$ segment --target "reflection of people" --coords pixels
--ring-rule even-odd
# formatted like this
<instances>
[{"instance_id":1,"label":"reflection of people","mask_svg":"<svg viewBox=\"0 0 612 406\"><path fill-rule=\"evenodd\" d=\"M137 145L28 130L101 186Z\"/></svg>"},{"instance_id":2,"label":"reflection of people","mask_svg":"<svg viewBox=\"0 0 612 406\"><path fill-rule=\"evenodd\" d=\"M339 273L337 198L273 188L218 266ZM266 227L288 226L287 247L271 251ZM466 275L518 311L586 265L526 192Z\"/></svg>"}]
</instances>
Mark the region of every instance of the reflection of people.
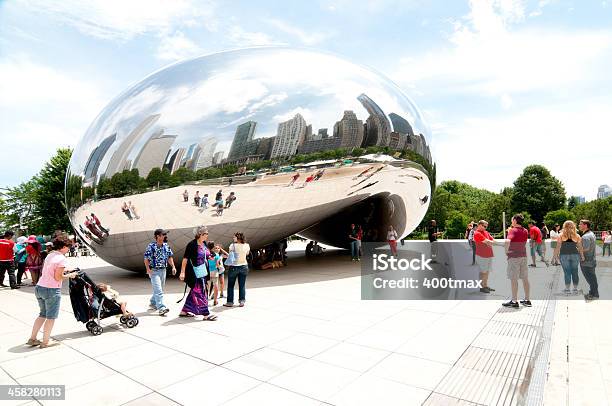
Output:
<instances>
[{"instance_id":1,"label":"reflection of people","mask_svg":"<svg viewBox=\"0 0 612 406\"><path fill-rule=\"evenodd\" d=\"M187 190L185 190L182 195L183 195L184 202L188 202L189 200L189 194Z\"/></svg>"},{"instance_id":2,"label":"reflection of people","mask_svg":"<svg viewBox=\"0 0 612 406\"><path fill-rule=\"evenodd\" d=\"M314 241L311 240L306 246L305 251L305 255L308 257L312 256L312 250L314 245Z\"/></svg>"},{"instance_id":3,"label":"reflection of people","mask_svg":"<svg viewBox=\"0 0 612 406\"><path fill-rule=\"evenodd\" d=\"M204 195L201 200L201 207L206 208L208 208L209 202L208 198L208 194L204 194Z\"/></svg>"},{"instance_id":4,"label":"reflection of people","mask_svg":"<svg viewBox=\"0 0 612 406\"><path fill-rule=\"evenodd\" d=\"M132 216L130 210L130 209L125 201L124 201L122 206L121 209L124 214L125 214L128 219L128 220L132 220Z\"/></svg>"},{"instance_id":5,"label":"reflection of people","mask_svg":"<svg viewBox=\"0 0 612 406\"><path fill-rule=\"evenodd\" d=\"M158 311L160 316L164 316L170 310L163 304L163 290L166 278L166 268L169 263L172 267L172 273L176 275L176 268L173 259L173 253L167 242L167 231L157 228L154 232L155 241L151 242L147 247L144 254L144 263L153 289L153 293L150 299L150 309Z\"/></svg>"},{"instance_id":6,"label":"reflection of people","mask_svg":"<svg viewBox=\"0 0 612 406\"><path fill-rule=\"evenodd\" d=\"M223 202L222 200L215 202L216 208L216 214L217 216L221 216L223 215L224 207Z\"/></svg>"},{"instance_id":7,"label":"reflection of people","mask_svg":"<svg viewBox=\"0 0 612 406\"><path fill-rule=\"evenodd\" d=\"M228 183L230 187L232 186L233 182L233 178L229 178Z\"/></svg>"},{"instance_id":8,"label":"reflection of people","mask_svg":"<svg viewBox=\"0 0 612 406\"><path fill-rule=\"evenodd\" d=\"M520 303L528 307L532 305L529 298L530 292L530 287L528 277L528 271L526 245L528 238L528 232L523 226L524 217L520 214L516 214L512 218L511 226L508 232L506 243L507 265L507 275L511 282L511 288L512 296L511 300L503 304L504 307L519 308L518 295L518 279L522 279L525 297Z\"/></svg>"},{"instance_id":9,"label":"reflection of people","mask_svg":"<svg viewBox=\"0 0 612 406\"><path fill-rule=\"evenodd\" d=\"M98 228L102 231L108 235L109 233L109 229L106 228L101 225L101 222L99 218L93 213L91 213L91 218Z\"/></svg>"},{"instance_id":10,"label":"reflection of people","mask_svg":"<svg viewBox=\"0 0 612 406\"><path fill-rule=\"evenodd\" d=\"M200 206L200 198L199 191L196 191L196 193L194 197L194 205L198 207Z\"/></svg>"},{"instance_id":11,"label":"reflection of people","mask_svg":"<svg viewBox=\"0 0 612 406\"><path fill-rule=\"evenodd\" d=\"M135 206L129 201L128 203L130 211L131 211L132 215L132 217L136 219L140 219L139 215L137 213Z\"/></svg>"},{"instance_id":12,"label":"reflection of people","mask_svg":"<svg viewBox=\"0 0 612 406\"><path fill-rule=\"evenodd\" d=\"M291 181L288 186L293 186L296 181L300 176L300 173L299 172L294 174Z\"/></svg>"},{"instance_id":13,"label":"reflection of people","mask_svg":"<svg viewBox=\"0 0 612 406\"><path fill-rule=\"evenodd\" d=\"M232 202L236 200L236 197L234 192L231 192L229 196L226 199L225 208L230 208Z\"/></svg>"}]
</instances>

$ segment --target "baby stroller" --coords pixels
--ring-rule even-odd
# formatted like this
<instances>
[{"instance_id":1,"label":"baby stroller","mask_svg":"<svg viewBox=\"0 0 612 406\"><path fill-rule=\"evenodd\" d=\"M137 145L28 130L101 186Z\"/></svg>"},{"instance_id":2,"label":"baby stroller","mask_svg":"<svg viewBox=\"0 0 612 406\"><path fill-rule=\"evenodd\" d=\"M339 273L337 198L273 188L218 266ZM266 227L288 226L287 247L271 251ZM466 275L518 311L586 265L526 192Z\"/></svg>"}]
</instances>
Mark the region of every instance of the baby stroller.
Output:
<instances>
[{"instance_id":1,"label":"baby stroller","mask_svg":"<svg viewBox=\"0 0 612 406\"><path fill-rule=\"evenodd\" d=\"M140 321L133 315L123 316L120 304L114 300L108 299L86 273L76 268L78 276L69 280L69 293L71 302L75 317L79 321L85 323L86 328L95 336L102 334L103 329L99 321L112 316L121 315L120 322L129 328L134 328Z\"/></svg>"}]
</instances>

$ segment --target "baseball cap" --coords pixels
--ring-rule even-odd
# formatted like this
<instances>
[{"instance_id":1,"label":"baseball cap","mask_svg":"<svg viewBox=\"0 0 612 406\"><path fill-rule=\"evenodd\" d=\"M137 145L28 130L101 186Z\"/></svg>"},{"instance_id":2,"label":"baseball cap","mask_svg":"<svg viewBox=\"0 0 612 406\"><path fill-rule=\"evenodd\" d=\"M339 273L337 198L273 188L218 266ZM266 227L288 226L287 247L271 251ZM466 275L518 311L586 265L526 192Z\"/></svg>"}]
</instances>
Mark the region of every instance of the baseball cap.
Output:
<instances>
[{"instance_id":1,"label":"baseball cap","mask_svg":"<svg viewBox=\"0 0 612 406\"><path fill-rule=\"evenodd\" d=\"M154 231L154 236L163 235L168 233L168 230L163 229L159 228Z\"/></svg>"}]
</instances>

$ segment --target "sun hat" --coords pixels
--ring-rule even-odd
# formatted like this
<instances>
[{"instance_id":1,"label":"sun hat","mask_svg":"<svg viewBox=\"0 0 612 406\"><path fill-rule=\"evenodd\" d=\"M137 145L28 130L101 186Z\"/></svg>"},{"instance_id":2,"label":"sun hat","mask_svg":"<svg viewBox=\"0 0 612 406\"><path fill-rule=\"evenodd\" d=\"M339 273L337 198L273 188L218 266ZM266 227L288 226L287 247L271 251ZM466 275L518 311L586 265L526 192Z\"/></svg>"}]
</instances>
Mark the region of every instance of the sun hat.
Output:
<instances>
[{"instance_id":1,"label":"sun hat","mask_svg":"<svg viewBox=\"0 0 612 406\"><path fill-rule=\"evenodd\" d=\"M38 243L38 241L35 235L30 235L26 241L28 243Z\"/></svg>"},{"instance_id":2,"label":"sun hat","mask_svg":"<svg viewBox=\"0 0 612 406\"><path fill-rule=\"evenodd\" d=\"M17 238L17 242L18 244L22 244L26 242L27 238L28 237L22 236L21 236Z\"/></svg>"}]
</instances>

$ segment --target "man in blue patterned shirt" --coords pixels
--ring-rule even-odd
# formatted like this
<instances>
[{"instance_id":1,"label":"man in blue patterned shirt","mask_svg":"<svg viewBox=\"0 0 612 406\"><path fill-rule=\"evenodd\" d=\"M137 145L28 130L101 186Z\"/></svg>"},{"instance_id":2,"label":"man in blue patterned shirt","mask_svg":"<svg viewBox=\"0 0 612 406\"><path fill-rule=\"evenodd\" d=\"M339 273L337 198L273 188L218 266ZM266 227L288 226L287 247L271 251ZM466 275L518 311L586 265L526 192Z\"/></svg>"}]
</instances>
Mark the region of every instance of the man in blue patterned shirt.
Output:
<instances>
[{"instance_id":1,"label":"man in blue patterned shirt","mask_svg":"<svg viewBox=\"0 0 612 406\"><path fill-rule=\"evenodd\" d=\"M173 276L176 274L176 268L173 259L173 253L167 242L167 231L157 228L154 232L155 241L149 244L146 249L144 255L144 263L153 288L153 294L150 299L150 309L158 311L160 316L164 316L169 310L163 303L163 290L166 278L166 268L167 264L171 264Z\"/></svg>"}]
</instances>

